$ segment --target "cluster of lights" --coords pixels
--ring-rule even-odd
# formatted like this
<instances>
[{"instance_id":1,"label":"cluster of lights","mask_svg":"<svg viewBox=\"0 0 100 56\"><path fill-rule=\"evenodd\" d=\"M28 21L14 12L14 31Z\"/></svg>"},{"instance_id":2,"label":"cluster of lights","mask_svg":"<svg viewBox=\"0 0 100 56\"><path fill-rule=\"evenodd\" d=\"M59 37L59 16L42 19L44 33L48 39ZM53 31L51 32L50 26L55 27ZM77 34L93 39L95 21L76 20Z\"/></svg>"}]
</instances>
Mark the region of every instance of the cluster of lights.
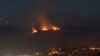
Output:
<instances>
[{"instance_id":1,"label":"cluster of lights","mask_svg":"<svg viewBox=\"0 0 100 56\"><path fill-rule=\"evenodd\" d=\"M93 50L100 50L100 48L91 47L88 49Z\"/></svg>"},{"instance_id":2,"label":"cluster of lights","mask_svg":"<svg viewBox=\"0 0 100 56\"><path fill-rule=\"evenodd\" d=\"M45 54L40 52L36 52L30 55L31 54L21 54L15 56L39 56Z\"/></svg>"},{"instance_id":3,"label":"cluster of lights","mask_svg":"<svg viewBox=\"0 0 100 56\"><path fill-rule=\"evenodd\" d=\"M51 49L51 51L47 54L50 56L57 54L57 55L61 54L60 55L65 53L63 52L61 52L61 48L57 49Z\"/></svg>"},{"instance_id":4,"label":"cluster of lights","mask_svg":"<svg viewBox=\"0 0 100 56\"><path fill-rule=\"evenodd\" d=\"M53 51L48 53L49 56L55 54L59 54L59 51Z\"/></svg>"},{"instance_id":5,"label":"cluster of lights","mask_svg":"<svg viewBox=\"0 0 100 56\"><path fill-rule=\"evenodd\" d=\"M15 56L31 56L33 55L25 54L22 54L18 55Z\"/></svg>"},{"instance_id":6,"label":"cluster of lights","mask_svg":"<svg viewBox=\"0 0 100 56\"><path fill-rule=\"evenodd\" d=\"M56 55L63 54L64 56L64 52L61 51L61 48L57 49L53 49L55 48L51 49L50 50L47 55L50 56L54 56L52 55L58 54ZM34 53L30 55L31 54L23 54L15 55L16 56L42 56L46 53L40 52L34 52ZM100 52L100 48L92 47L88 48L84 48L80 50L88 50L88 49L92 51L99 50ZM79 52L77 50L68 55L71 56L75 54L73 53ZM8 54L6 55L4 56L14 56L14 55Z\"/></svg>"},{"instance_id":7,"label":"cluster of lights","mask_svg":"<svg viewBox=\"0 0 100 56\"><path fill-rule=\"evenodd\" d=\"M53 51L52 54L58 54L60 52L56 51Z\"/></svg>"},{"instance_id":8,"label":"cluster of lights","mask_svg":"<svg viewBox=\"0 0 100 56\"><path fill-rule=\"evenodd\" d=\"M88 48L84 48L80 50L90 50L92 51L99 50L100 52L100 48L92 47Z\"/></svg>"},{"instance_id":9,"label":"cluster of lights","mask_svg":"<svg viewBox=\"0 0 100 56\"><path fill-rule=\"evenodd\" d=\"M36 52L35 55L42 55L44 54L40 52Z\"/></svg>"}]
</instances>

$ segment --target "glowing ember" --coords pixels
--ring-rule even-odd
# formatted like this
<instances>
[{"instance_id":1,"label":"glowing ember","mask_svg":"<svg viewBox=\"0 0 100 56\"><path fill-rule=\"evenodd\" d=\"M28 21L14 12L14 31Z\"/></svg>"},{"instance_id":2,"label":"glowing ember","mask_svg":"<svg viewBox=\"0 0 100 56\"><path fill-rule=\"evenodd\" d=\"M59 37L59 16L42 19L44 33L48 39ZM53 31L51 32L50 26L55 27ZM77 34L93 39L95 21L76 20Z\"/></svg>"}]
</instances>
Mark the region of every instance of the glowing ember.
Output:
<instances>
[{"instance_id":1,"label":"glowing ember","mask_svg":"<svg viewBox=\"0 0 100 56\"><path fill-rule=\"evenodd\" d=\"M40 29L43 31L48 31L49 30L48 27L44 26Z\"/></svg>"},{"instance_id":2,"label":"glowing ember","mask_svg":"<svg viewBox=\"0 0 100 56\"><path fill-rule=\"evenodd\" d=\"M61 29L55 26L52 26L52 30L59 30Z\"/></svg>"},{"instance_id":3,"label":"glowing ember","mask_svg":"<svg viewBox=\"0 0 100 56\"><path fill-rule=\"evenodd\" d=\"M52 30L57 31L55 30L59 30L61 29L55 26L42 26L41 29L41 31L45 31Z\"/></svg>"},{"instance_id":4,"label":"glowing ember","mask_svg":"<svg viewBox=\"0 0 100 56\"><path fill-rule=\"evenodd\" d=\"M35 29L33 29L32 33L37 33L37 30Z\"/></svg>"},{"instance_id":5,"label":"glowing ember","mask_svg":"<svg viewBox=\"0 0 100 56\"><path fill-rule=\"evenodd\" d=\"M32 28L32 33L37 33L38 31L34 28Z\"/></svg>"}]
</instances>

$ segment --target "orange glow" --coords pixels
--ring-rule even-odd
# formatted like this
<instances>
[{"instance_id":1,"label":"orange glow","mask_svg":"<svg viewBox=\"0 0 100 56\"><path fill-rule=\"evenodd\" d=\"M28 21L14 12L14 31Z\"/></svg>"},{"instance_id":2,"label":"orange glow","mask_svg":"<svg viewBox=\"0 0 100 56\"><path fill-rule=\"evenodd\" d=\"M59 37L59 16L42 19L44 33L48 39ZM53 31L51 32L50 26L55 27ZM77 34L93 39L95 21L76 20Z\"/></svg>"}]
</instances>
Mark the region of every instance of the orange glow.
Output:
<instances>
[{"instance_id":1,"label":"orange glow","mask_svg":"<svg viewBox=\"0 0 100 56\"><path fill-rule=\"evenodd\" d=\"M52 30L54 31L59 30L61 29L55 26L50 25L46 25L41 27L41 31L45 31Z\"/></svg>"},{"instance_id":2,"label":"orange glow","mask_svg":"<svg viewBox=\"0 0 100 56\"><path fill-rule=\"evenodd\" d=\"M52 26L52 30L59 30L61 29L55 26Z\"/></svg>"},{"instance_id":3,"label":"orange glow","mask_svg":"<svg viewBox=\"0 0 100 56\"><path fill-rule=\"evenodd\" d=\"M38 31L34 28L32 28L32 33L37 33Z\"/></svg>"},{"instance_id":4,"label":"orange glow","mask_svg":"<svg viewBox=\"0 0 100 56\"><path fill-rule=\"evenodd\" d=\"M48 31L49 30L47 26L42 26L41 29L43 31Z\"/></svg>"},{"instance_id":5,"label":"orange glow","mask_svg":"<svg viewBox=\"0 0 100 56\"><path fill-rule=\"evenodd\" d=\"M40 26L40 30L43 31L50 31L48 30L57 31L61 29L55 26L49 25L42 25L44 26ZM37 33L38 32L37 29L36 30L33 26L32 29L32 33Z\"/></svg>"},{"instance_id":6,"label":"orange glow","mask_svg":"<svg viewBox=\"0 0 100 56\"><path fill-rule=\"evenodd\" d=\"M60 52L56 51L52 51L52 54L58 54Z\"/></svg>"},{"instance_id":7,"label":"orange glow","mask_svg":"<svg viewBox=\"0 0 100 56\"><path fill-rule=\"evenodd\" d=\"M60 30L60 28L54 25L49 21L48 20L46 16L45 17L45 13L41 14L41 12L38 16L37 14L36 20L39 25L38 30L41 31L50 31L48 30L55 31ZM33 32L34 32L34 31L33 30Z\"/></svg>"},{"instance_id":8,"label":"orange glow","mask_svg":"<svg viewBox=\"0 0 100 56\"><path fill-rule=\"evenodd\" d=\"M39 25L38 30L41 31L50 31L48 30L52 31L56 31L60 30L60 28L54 25L47 20L44 14L40 14L42 15L37 16L36 20ZM36 27L36 30L34 27L32 30L32 33L34 33L38 32Z\"/></svg>"}]
</instances>

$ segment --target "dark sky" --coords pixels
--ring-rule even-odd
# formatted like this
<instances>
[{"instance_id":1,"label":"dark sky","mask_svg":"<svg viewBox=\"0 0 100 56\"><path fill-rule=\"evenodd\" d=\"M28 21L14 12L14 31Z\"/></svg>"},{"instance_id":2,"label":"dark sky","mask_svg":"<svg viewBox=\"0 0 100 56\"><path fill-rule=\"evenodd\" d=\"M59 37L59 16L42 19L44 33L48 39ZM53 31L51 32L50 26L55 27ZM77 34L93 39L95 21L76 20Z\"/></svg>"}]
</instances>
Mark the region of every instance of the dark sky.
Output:
<instances>
[{"instance_id":1,"label":"dark sky","mask_svg":"<svg viewBox=\"0 0 100 56\"><path fill-rule=\"evenodd\" d=\"M63 7L68 10L72 11L79 15L83 15L81 16L86 15L100 15L100 6L99 8L100 2L99 4L100 0L60 0L63 1L62 6ZM34 5L36 2L36 0L0 0L0 18L4 18L10 16L12 16L17 13L15 12L21 9L25 6L34 6Z\"/></svg>"},{"instance_id":2,"label":"dark sky","mask_svg":"<svg viewBox=\"0 0 100 56\"><path fill-rule=\"evenodd\" d=\"M26 6L30 6L34 4L36 2L33 0L0 0L0 17L4 18L3 17L13 16L17 13L15 12L25 7Z\"/></svg>"}]
</instances>

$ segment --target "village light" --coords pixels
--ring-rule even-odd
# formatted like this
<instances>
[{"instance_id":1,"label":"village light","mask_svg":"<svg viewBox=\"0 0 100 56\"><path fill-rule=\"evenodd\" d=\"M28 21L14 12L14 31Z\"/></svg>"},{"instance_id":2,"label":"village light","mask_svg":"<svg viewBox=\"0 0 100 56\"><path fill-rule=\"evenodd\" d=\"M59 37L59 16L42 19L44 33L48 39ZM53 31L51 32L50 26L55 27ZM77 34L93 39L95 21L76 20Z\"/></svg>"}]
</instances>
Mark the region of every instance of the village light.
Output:
<instances>
[{"instance_id":1,"label":"village light","mask_svg":"<svg viewBox=\"0 0 100 56\"><path fill-rule=\"evenodd\" d=\"M96 48L92 47L90 47L90 50L96 50Z\"/></svg>"}]
</instances>

